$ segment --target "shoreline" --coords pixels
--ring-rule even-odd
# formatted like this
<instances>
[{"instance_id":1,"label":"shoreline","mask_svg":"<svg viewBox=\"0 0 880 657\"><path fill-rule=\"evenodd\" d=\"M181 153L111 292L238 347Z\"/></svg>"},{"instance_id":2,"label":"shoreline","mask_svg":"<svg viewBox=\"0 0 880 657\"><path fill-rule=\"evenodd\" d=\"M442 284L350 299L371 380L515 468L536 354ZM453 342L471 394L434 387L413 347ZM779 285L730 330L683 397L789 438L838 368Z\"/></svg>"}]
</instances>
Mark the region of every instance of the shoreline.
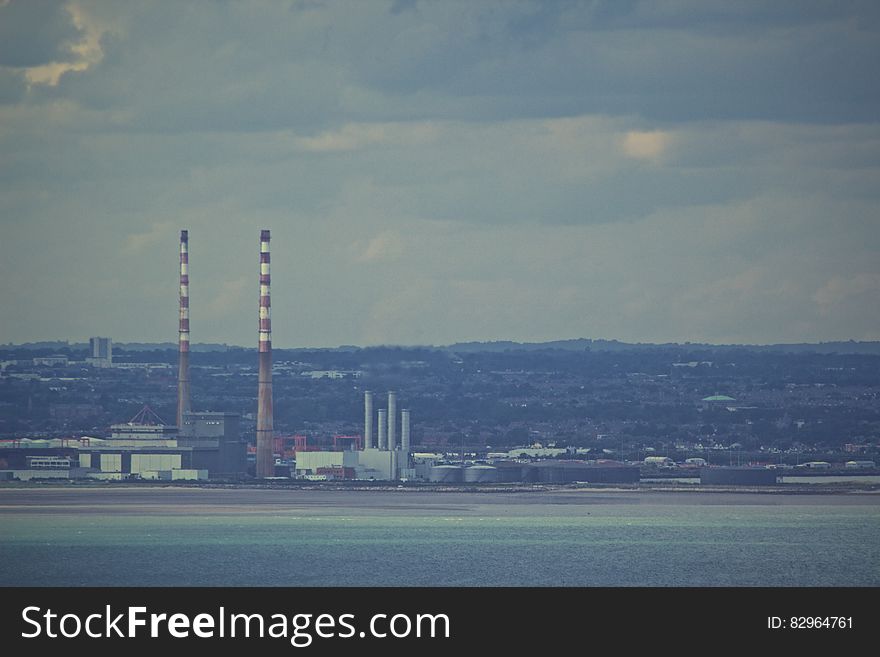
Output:
<instances>
[{"instance_id":1,"label":"shoreline","mask_svg":"<svg viewBox=\"0 0 880 657\"><path fill-rule=\"evenodd\" d=\"M793 483L770 486L742 485L709 485L653 482L647 485L605 484L458 484L387 484L279 482L275 481L238 483L220 482L80 482L43 480L24 482L0 482L0 496L2 491L79 490L127 491L140 490L226 490L257 491L316 491L328 493L425 493L440 494L461 493L485 495L503 495L529 493L538 495L572 491L604 493L676 493L792 495L880 495L880 485L860 483Z\"/></svg>"},{"instance_id":2,"label":"shoreline","mask_svg":"<svg viewBox=\"0 0 880 657\"><path fill-rule=\"evenodd\" d=\"M302 515L311 516L436 516L531 515L588 515L591 509L617 507L665 507L669 508L774 506L781 507L856 507L880 509L879 491L801 490L716 487L710 490L695 490L678 487L657 488L565 486L495 489L469 487L436 489L308 487L158 485L142 486L32 486L0 490L0 517L10 518L25 515L76 515L81 514L114 515L201 515L212 516L250 514L278 516Z\"/></svg>"}]
</instances>

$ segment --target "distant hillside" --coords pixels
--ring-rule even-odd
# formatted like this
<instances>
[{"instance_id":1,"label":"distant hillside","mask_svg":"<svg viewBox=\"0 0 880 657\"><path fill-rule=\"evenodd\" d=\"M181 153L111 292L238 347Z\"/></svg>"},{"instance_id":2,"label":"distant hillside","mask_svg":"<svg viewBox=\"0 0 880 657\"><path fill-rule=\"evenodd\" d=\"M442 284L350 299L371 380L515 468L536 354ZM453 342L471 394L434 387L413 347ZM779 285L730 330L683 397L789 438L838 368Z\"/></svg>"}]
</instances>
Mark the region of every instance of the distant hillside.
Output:
<instances>
[{"instance_id":1,"label":"distant hillside","mask_svg":"<svg viewBox=\"0 0 880 657\"><path fill-rule=\"evenodd\" d=\"M81 343L62 341L44 341L38 342L19 344L8 343L0 346L9 349L19 349L44 351L85 350L89 349L89 343ZM149 343L138 343L134 342L128 343L113 341L113 348L131 351L147 351L172 349L177 350L178 346L176 342ZM204 352L217 351L225 351L236 347L225 344L207 343L192 343L191 350Z\"/></svg>"},{"instance_id":2,"label":"distant hillside","mask_svg":"<svg viewBox=\"0 0 880 657\"><path fill-rule=\"evenodd\" d=\"M460 352L487 352L555 350L590 351L610 352L615 351L640 351L671 348L686 348L692 350L709 350L714 351L737 350L764 351L776 353L859 354L880 355L880 342L840 341L834 342L777 344L767 345L719 345L703 343L628 343L615 340L595 340L582 338L576 339L530 343L522 343L510 341L478 342L456 343L445 348L451 351Z\"/></svg>"},{"instance_id":3,"label":"distant hillside","mask_svg":"<svg viewBox=\"0 0 880 657\"><path fill-rule=\"evenodd\" d=\"M149 343L113 343L114 348L119 348L130 351L168 350L167 349L177 350L178 346L177 342ZM238 348L226 344L208 343L192 343L190 347L191 351L198 352L225 352L232 348Z\"/></svg>"},{"instance_id":4,"label":"distant hillside","mask_svg":"<svg viewBox=\"0 0 880 657\"><path fill-rule=\"evenodd\" d=\"M443 347L386 345L381 347L361 347L350 345L328 348L308 348L304 347L282 348L276 345L276 351L295 352L355 352L363 350L438 350L463 353L519 351L523 352L553 350L611 352L652 351L662 349L686 349L692 351L714 351L741 350L778 353L853 354L880 355L880 341L847 341L758 345L720 345L704 343L630 343L612 340L580 338L543 342L498 341L457 343ZM0 348L30 350L46 353L88 350L89 344L61 341L46 341L33 343L0 345ZM113 342L114 350L135 352L177 350L177 343L170 342L154 343L133 343ZM206 352L253 351L257 347L243 347L221 343L192 343L191 350L195 352Z\"/></svg>"}]
</instances>

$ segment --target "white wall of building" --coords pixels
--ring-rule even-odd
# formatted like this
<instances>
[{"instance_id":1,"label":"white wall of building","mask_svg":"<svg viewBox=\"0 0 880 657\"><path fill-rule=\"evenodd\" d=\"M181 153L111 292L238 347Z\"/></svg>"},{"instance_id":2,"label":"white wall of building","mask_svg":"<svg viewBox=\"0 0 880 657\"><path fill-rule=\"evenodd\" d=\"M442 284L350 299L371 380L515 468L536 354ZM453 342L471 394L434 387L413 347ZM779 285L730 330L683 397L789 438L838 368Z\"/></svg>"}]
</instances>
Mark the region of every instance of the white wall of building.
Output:
<instances>
[{"instance_id":1,"label":"white wall of building","mask_svg":"<svg viewBox=\"0 0 880 657\"><path fill-rule=\"evenodd\" d=\"M122 454L100 454L100 470L103 472L121 472L122 468Z\"/></svg>"},{"instance_id":2,"label":"white wall of building","mask_svg":"<svg viewBox=\"0 0 880 657\"><path fill-rule=\"evenodd\" d=\"M389 480L393 478L394 453L386 450L368 449L360 452L360 464L365 472L361 475L367 478L371 476L377 479Z\"/></svg>"},{"instance_id":3,"label":"white wall of building","mask_svg":"<svg viewBox=\"0 0 880 657\"><path fill-rule=\"evenodd\" d=\"M354 468L358 466L358 451L315 451L313 452L297 452L296 461L296 471L305 474L310 473L315 475L317 468L330 467L349 467Z\"/></svg>"},{"instance_id":4,"label":"white wall of building","mask_svg":"<svg viewBox=\"0 0 880 657\"><path fill-rule=\"evenodd\" d=\"M131 474L139 474L144 471L158 471L180 469L182 464L180 454L139 454L133 453L131 456Z\"/></svg>"}]
</instances>

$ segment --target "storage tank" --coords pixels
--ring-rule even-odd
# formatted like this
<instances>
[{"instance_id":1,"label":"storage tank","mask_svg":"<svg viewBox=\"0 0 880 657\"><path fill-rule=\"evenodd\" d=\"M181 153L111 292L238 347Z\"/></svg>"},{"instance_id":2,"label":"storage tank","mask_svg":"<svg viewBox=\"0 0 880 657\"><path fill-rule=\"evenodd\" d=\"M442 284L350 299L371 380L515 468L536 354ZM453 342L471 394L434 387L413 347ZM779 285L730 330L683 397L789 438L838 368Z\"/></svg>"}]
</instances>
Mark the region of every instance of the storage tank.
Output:
<instances>
[{"instance_id":1,"label":"storage tank","mask_svg":"<svg viewBox=\"0 0 880 657\"><path fill-rule=\"evenodd\" d=\"M511 483L514 482L522 482L524 479L523 474L524 464L516 462L510 462L502 461L495 463L497 477L499 482Z\"/></svg>"},{"instance_id":2,"label":"storage tank","mask_svg":"<svg viewBox=\"0 0 880 657\"><path fill-rule=\"evenodd\" d=\"M777 481L777 472L773 469L749 467L708 467L700 469L700 483L713 485L775 485Z\"/></svg>"},{"instance_id":3,"label":"storage tank","mask_svg":"<svg viewBox=\"0 0 880 657\"><path fill-rule=\"evenodd\" d=\"M544 483L555 483L559 484L569 482L566 478L566 469L561 465L555 463L541 462L531 464L532 469L537 473L537 481Z\"/></svg>"},{"instance_id":4,"label":"storage tank","mask_svg":"<svg viewBox=\"0 0 880 657\"><path fill-rule=\"evenodd\" d=\"M498 471L495 467L487 465L474 465L464 469L463 474L463 481L466 483L494 483L498 481Z\"/></svg>"},{"instance_id":5,"label":"storage tank","mask_svg":"<svg viewBox=\"0 0 880 657\"><path fill-rule=\"evenodd\" d=\"M431 468L429 475L429 481L435 483L461 483L463 476L462 471L462 467L453 465L439 465Z\"/></svg>"},{"instance_id":6,"label":"storage tank","mask_svg":"<svg viewBox=\"0 0 880 657\"><path fill-rule=\"evenodd\" d=\"M565 476L566 482L585 482L599 484L637 484L640 479L640 471L638 467L619 465L584 465L566 467Z\"/></svg>"},{"instance_id":7,"label":"storage tank","mask_svg":"<svg viewBox=\"0 0 880 657\"><path fill-rule=\"evenodd\" d=\"M524 465L523 476L524 481L556 484L566 484L576 482L611 484L615 483L628 484L638 483L640 476L640 469L634 466L612 465L597 465L576 461L543 461Z\"/></svg>"}]
</instances>

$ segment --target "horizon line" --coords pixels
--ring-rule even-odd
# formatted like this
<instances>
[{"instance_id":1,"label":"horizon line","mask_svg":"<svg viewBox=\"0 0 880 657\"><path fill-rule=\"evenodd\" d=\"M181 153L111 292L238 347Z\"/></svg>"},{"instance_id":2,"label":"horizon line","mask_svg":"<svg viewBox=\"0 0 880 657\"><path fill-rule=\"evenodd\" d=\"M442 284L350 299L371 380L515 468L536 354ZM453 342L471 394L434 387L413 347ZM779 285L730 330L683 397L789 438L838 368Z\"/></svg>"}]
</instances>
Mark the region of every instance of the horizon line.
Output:
<instances>
[{"instance_id":1,"label":"horizon line","mask_svg":"<svg viewBox=\"0 0 880 657\"><path fill-rule=\"evenodd\" d=\"M276 350L364 349L376 348L445 349L460 345L487 345L508 344L525 346L583 342L596 343L611 343L635 346L699 346L722 347L766 347L796 345L859 344L880 344L880 339L858 340L853 338L806 341L778 342L750 342L670 341L653 342L649 341L629 341L612 338L586 338L580 337L533 341L523 341L506 339L488 340L467 340L444 344L386 343L364 345L352 344L340 344L333 346L281 346L273 345ZM71 346L83 345L88 347L88 338L81 342L68 339L58 339L17 343L11 342L0 343L0 348L11 348L45 344L61 343ZM113 340L113 344L122 347L131 344L154 345L169 345L169 348L177 348L177 343L173 341L159 341L139 340L119 341ZM256 350L257 346L248 346L224 342L193 342L192 346L218 346L246 350Z\"/></svg>"}]
</instances>

